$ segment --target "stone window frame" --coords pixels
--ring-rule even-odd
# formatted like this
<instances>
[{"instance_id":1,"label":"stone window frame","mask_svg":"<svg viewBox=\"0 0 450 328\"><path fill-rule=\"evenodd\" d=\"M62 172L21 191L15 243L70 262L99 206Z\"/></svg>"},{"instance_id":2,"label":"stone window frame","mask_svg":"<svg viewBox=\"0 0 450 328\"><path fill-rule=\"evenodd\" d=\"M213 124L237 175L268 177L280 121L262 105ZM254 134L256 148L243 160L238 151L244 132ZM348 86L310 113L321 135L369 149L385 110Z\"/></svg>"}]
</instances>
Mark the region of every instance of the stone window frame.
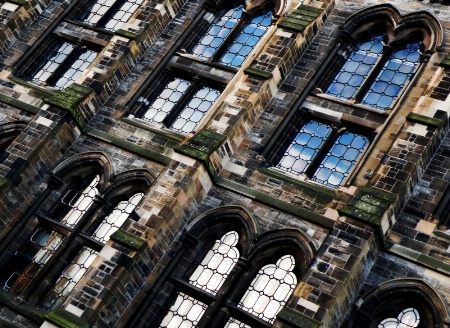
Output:
<instances>
[{"instance_id":1,"label":"stone window frame","mask_svg":"<svg viewBox=\"0 0 450 328\"><path fill-rule=\"evenodd\" d=\"M349 328L365 327L370 328L378 328L380 323L387 318L396 318L401 311L407 308L414 308L419 312L420 318L420 323L417 328L426 328L430 327L441 328L445 328L450 317L445 301L435 289L422 279L410 278L400 278L386 281L372 288L368 291L357 301L358 307L352 311L347 319Z\"/></svg>"},{"instance_id":2,"label":"stone window frame","mask_svg":"<svg viewBox=\"0 0 450 328\"><path fill-rule=\"evenodd\" d=\"M48 229L63 235L62 241L47 260L41 265L28 282L16 295L42 309L43 303L65 270L77 257L86 246L98 253L106 244L92 237L96 230L121 201L125 201L137 193L146 194L157 177L151 172L145 169L132 169L119 174L115 174L109 158L102 153L93 152L77 155L60 164L51 175L46 188L41 192L36 201L37 205L24 214L25 219L23 231L18 233L17 240L13 249L9 248L7 256L2 259L2 272L12 259L14 261L13 255L27 245L29 239L39 228ZM80 193L85 186L96 174L100 177L97 187L98 191L91 204L73 227L69 227L59 222L57 218L63 218L71 207L63 203L63 199L69 190L77 189ZM138 221L139 215L133 210L123 224L128 220Z\"/></svg>"},{"instance_id":3,"label":"stone window frame","mask_svg":"<svg viewBox=\"0 0 450 328\"><path fill-rule=\"evenodd\" d=\"M102 43L97 43L93 40L84 38L76 38L68 32L61 28L58 28L46 38L40 46L36 49L34 53L27 56L28 60L23 63L14 73L15 76L39 85L59 89L53 85L68 71L79 57L87 50L97 53L96 58L88 65L90 66L94 64L96 59L105 45ZM65 43L72 44L74 49L70 53L46 80L40 83L36 81L33 81L34 76L44 67L50 58L50 55L54 50Z\"/></svg>"},{"instance_id":4,"label":"stone window frame","mask_svg":"<svg viewBox=\"0 0 450 328\"><path fill-rule=\"evenodd\" d=\"M368 150L376 134L376 126L367 123L362 120L354 120L349 116L323 109L311 109L303 107L299 110L297 110L289 126L285 127L281 138L277 139L271 147L265 149L264 166L303 180L310 180L317 171L321 163L326 156L328 152L334 145L338 137L343 133L347 131L366 137L368 139L368 143L358 157L355 166L354 164L340 185L336 187L344 186L353 175L352 173L358 165L358 163ZM285 171L276 167L300 130L304 125L312 120L314 120L332 127L332 133L322 145L303 173L296 174ZM322 185L327 186L319 182L314 182Z\"/></svg>"},{"instance_id":5,"label":"stone window frame","mask_svg":"<svg viewBox=\"0 0 450 328\"><path fill-rule=\"evenodd\" d=\"M311 240L299 230L293 229L285 229L259 234L257 224L251 214L240 206L224 206L205 213L189 224L185 232L177 239L180 247L163 273L164 278L154 284L138 312L136 318L131 319L127 324L139 327L144 323L149 326L159 326L180 291L190 295L208 306L196 327L223 327L229 319L233 318L253 327L272 327L272 324L248 313L237 306L261 268L268 264L273 264L284 255L292 255L295 260L295 266L292 272L297 278L297 284L306 271L316 251L315 247ZM188 279L209 250L213 243L229 231L237 231L240 240L236 246L240 255L236 264L215 296L201 289L189 284ZM293 306L293 292L284 306Z\"/></svg>"},{"instance_id":6,"label":"stone window frame","mask_svg":"<svg viewBox=\"0 0 450 328\"><path fill-rule=\"evenodd\" d=\"M15 138L20 134L27 125L27 123L25 122L18 121L14 122L7 123L0 125L0 157L1 159L1 154L4 150L5 152L9 146L13 143Z\"/></svg>"},{"instance_id":7,"label":"stone window frame","mask_svg":"<svg viewBox=\"0 0 450 328\"><path fill-rule=\"evenodd\" d=\"M226 86L226 84L220 77L216 77L210 74L206 76L200 72L189 72L182 68L169 64L167 67L152 85L136 103L131 111L131 117L135 117L140 119L147 124L164 128L173 133L178 133L183 134L180 132L172 131L170 128L171 124L177 119L189 101L194 96L195 92L199 90L203 87L208 87L217 90L222 93ZM181 98L169 112L165 118L160 124L149 122L143 118L149 107L158 97L168 84L173 78L179 78L191 82L192 84L181 97ZM195 133L206 119L208 118L214 105L220 97L217 98L199 122L196 127L191 133Z\"/></svg>"}]
</instances>

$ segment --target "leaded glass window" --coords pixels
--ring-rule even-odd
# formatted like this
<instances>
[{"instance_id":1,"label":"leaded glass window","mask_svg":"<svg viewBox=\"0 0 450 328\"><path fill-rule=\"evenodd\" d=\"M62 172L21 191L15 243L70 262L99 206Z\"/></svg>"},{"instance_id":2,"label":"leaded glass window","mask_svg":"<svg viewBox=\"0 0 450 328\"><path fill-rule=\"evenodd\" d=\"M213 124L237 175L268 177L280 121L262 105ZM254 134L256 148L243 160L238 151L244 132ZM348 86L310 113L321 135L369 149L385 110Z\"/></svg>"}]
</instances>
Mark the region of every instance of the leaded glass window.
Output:
<instances>
[{"instance_id":1,"label":"leaded glass window","mask_svg":"<svg viewBox=\"0 0 450 328\"><path fill-rule=\"evenodd\" d=\"M119 203L109 215L105 218L103 220L93 235L93 238L103 243L107 242L112 234L119 229L135 208L144 195L143 193L138 193L130 197L129 201L123 201Z\"/></svg>"},{"instance_id":2,"label":"leaded glass window","mask_svg":"<svg viewBox=\"0 0 450 328\"><path fill-rule=\"evenodd\" d=\"M234 318L230 318L228 322L226 324L224 328L251 328L250 326Z\"/></svg>"},{"instance_id":3,"label":"leaded glass window","mask_svg":"<svg viewBox=\"0 0 450 328\"><path fill-rule=\"evenodd\" d=\"M168 82L163 90L147 108L145 113L142 118L145 120L155 124L164 124L172 130L182 133L189 133L195 130L202 119L220 95L220 91L206 86L200 87L195 80L194 82L175 77ZM149 103L145 100L140 100L144 105Z\"/></svg>"},{"instance_id":4,"label":"leaded glass window","mask_svg":"<svg viewBox=\"0 0 450 328\"><path fill-rule=\"evenodd\" d=\"M85 22L97 26L103 27L111 31L116 31L122 27L139 7L143 2L143 0L95 0L89 13L83 20Z\"/></svg>"},{"instance_id":5,"label":"leaded glass window","mask_svg":"<svg viewBox=\"0 0 450 328\"><path fill-rule=\"evenodd\" d=\"M189 282L191 285L201 289L213 295L215 295L223 284L239 258L239 252L235 246L238 242L239 237L236 231L232 231L225 234L220 240L216 240L213 246L208 252L189 278ZM178 294L174 304L162 321L160 327L192 327L197 324L207 307L207 306L190 296L180 292Z\"/></svg>"},{"instance_id":6,"label":"leaded glass window","mask_svg":"<svg viewBox=\"0 0 450 328\"><path fill-rule=\"evenodd\" d=\"M347 131L339 131L338 128L318 121L311 120L302 127L288 147L276 166L279 169L297 175L304 174L312 180L333 188L337 188L342 185L361 155L367 147L369 142L368 138L362 135Z\"/></svg>"},{"instance_id":7,"label":"leaded glass window","mask_svg":"<svg viewBox=\"0 0 450 328\"><path fill-rule=\"evenodd\" d=\"M57 44L51 49L47 55L47 59L41 68L33 75L32 80L38 83L51 85L59 89L63 89L75 82L76 79L84 72L97 56L97 52L87 49L83 47L66 42L62 42L61 44Z\"/></svg>"},{"instance_id":8,"label":"leaded glass window","mask_svg":"<svg viewBox=\"0 0 450 328\"><path fill-rule=\"evenodd\" d=\"M50 258L61 243L63 239L62 235L56 232L39 226L30 236L23 247L14 255L13 259L0 275L0 279L2 288L16 293L22 291L36 275L36 274Z\"/></svg>"},{"instance_id":9,"label":"leaded glass window","mask_svg":"<svg viewBox=\"0 0 450 328\"><path fill-rule=\"evenodd\" d=\"M229 10L215 20L205 34L193 48L192 53L197 56L209 60L213 60L232 67L239 67L251 51L266 32L270 26L273 16L272 11L267 11L261 14L251 17L244 13L244 7L242 5Z\"/></svg>"},{"instance_id":10,"label":"leaded glass window","mask_svg":"<svg viewBox=\"0 0 450 328\"><path fill-rule=\"evenodd\" d=\"M75 259L69 265L64 271L51 290L42 302L41 307L47 310L58 308L62 304L93 262L98 253L88 247L84 247Z\"/></svg>"},{"instance_id":11,"label":"leaded glass window","mask_svg":"<svg viewBox=\"0 0 450 328\"><path fill-rule=\"evenodd\" d=\"M238 306L247 312L270 323L274 322L276 315L283 306L297 285L297 279L292 271L295 265L295 261L292 255L284 255L276 263L267 265L261 268L240 302Z\"/></svg>"},{"instance_id":12,"label":"leaded glass window","mask_svg":"<svg viewBox=\"0 0 450 328\"><path fill-rule=\"evenodd\" d=\"M414 308L408 308L402 311L401 311L397 318L387 318L380 322L377 328L417 328L420 323L420 316L418 311Z\"/></svg>"},{"instance_id":13,"label":"leaded glass window","mask_svg":"<svg viewBox=\"0 0 450 328\"><path fill-rule=\"evenodd\" d=\"M421 42L415 42L400 46L391 51L386 48L383 42L384 35L377 35L372 37L367 41L362 42L356 46L349 56L328 87L326 93L346 100L350 100L384 111L392 107L396 98L399 96L401 91L411 78L417 67L421 57L420 48Z\"/></svg>"}]
</instances>

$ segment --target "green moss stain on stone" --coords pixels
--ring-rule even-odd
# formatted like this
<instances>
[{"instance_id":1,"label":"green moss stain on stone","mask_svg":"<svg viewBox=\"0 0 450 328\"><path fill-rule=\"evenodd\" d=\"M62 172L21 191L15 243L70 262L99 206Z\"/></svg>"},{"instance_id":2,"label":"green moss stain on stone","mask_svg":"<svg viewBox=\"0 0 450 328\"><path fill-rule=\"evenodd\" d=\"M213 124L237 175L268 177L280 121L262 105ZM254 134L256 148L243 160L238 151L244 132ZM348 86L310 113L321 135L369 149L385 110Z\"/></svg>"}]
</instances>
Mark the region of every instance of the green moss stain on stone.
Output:
<instances>
[{"instance_id":1,"label":"green moss stain on stone","mask_svg":"<svg viewBox=\"0 0 450 328\"><path fill-rule=\"evenodd\" d=\"M450 68L450 54L447 54L442 60L439 64L441 66L448 68Z\"/></svg>"},{"instance_id":2,"label":"green moss stain on stone","mask_svg":"<svg viewBox=\"0 0 450 328\"><path fill-rule=\"evenodd\" d=\"M268 72L255 68L250 67L246 69L243 72L249 75L257 77L263 79L269 79L273 77L272 73Z\"/></svg>"},{"instance_id":3,"label":"green moss stain on stone","mask_svg":"<svg viewBox=\"0 0 450 328\"><path fill-rule=\"evenodd\" d=\"M64 328L89 328L88 323L84 320L68 311L63 309L57 309L52 311L45 315L45 319L49 321L59 327Z\"/></svg>"},{"instance_id":4,"label":"green moss stain on stone","mask_svg":"<svg viewBox=\"0 0 450 328\"><path fill-rule=\"evenodd\" d=\"M301 5L282 20L278 25L279 27L298 32L302 32L310 24L322 13L321 9L305 5Z\"/></svg>"},{"instance_id":5,"label":"green moss stain on stone","mask_svg":"<svg viewBox=\"0 0 450 328\"><path fill-rule=\"evenodd\" d=\"M0 288L0 303L9 308L13 310L24 317L36 323L41 324L45 321L44 317L46 313L39 310L33 305L27 303L15 302L15 296L7 292ZM0 320L0 324L3 324L1 321ZM0 328L4 326L0 325Z\"/></svg>"},{"instance_id":6,"label":"green moss stain on stone","mask_svg":"<svg viewBox=\"0 0 450 328\"><path fill-rule=\"evenodd\" d=\"M300 312L290 308L286 307L284 307L277 315L278 318L291 324L290 326L292 327L305 328L317 328L321 326L320 322L313 319Z\"/></svg>"},{"instance_id":7,"label":"green moss stain on stone","mask_svg":"<svg viewBox=\"0 0 450 328\"><path fill-rule=\"evenodd\" d=\"M443 126L443 121L439 119L435 118L429 117L415 113L409 113L406 119L411 122L418 123L431 127L435 128L439 128Z\"/></svg>"},{"instance_id":8,"label":"green moss stain on stone","mask_svg":"<svg viewBox=\"0 0 450 328\"><path fill-rule=\"evenodd\" d=\"M119 229L110 236L110 238L114 241L127 246L138 251L139 251L145 247L146 243L146 241L135 236L123 230Z\"/></svg>"}]
</instances>

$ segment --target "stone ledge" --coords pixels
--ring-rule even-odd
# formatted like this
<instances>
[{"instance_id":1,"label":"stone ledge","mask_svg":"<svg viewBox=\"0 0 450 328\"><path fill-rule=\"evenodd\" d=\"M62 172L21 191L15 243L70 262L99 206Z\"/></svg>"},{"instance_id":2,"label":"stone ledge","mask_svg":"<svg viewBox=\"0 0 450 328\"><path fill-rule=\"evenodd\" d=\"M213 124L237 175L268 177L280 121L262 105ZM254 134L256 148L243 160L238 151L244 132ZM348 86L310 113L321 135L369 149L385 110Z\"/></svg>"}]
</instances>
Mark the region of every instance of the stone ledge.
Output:
<instances>
[{"instance_id":1,"label":"stone ledge","mask_svg":"<svg viewBox=\"0 0 450 328\"><path fill-rule=\"evenodd\" d=\"M119 229L110 236L112 240L121 244L129 247L138 251L142 250L147 244L146 241L131 234L123 230Z\"/></svg>"},{"instance_id":2,"label":"stone ledge","mask_svg":"<svg viewBox=\"0 0 450 328\"><path fill-rule=\"evenodd\" d=\"M307 316L300 312L293 309L287 307L283 307L279 313L277 314L277 318L278 318L289 323L294 326L291 327L306 328L317 328L321 326L321 323Z\"/></svg>"},{"instance_id":3,"label":"stone ledge","mask_svg":"<svg viewBox=\"0 0 450 328\"><path fill-rule=\"evenodd\" d=\"M131 32L126 30L120 29L119 29L115 31L115 34L129 39L136 40L138 39L139 35L139 34Z\"/></svg>"},{"instance_id":4,"label":"stone ledge","mask_svg":"<svg viewBox=\"0 0 450 328\"><path fill-rule=\"evenodd\" d=\"M438 65L446 68L450 68L450 54L447 54L441 61Z\"/></svg>"},{"instance_id":5,"label":"stone ledge","mask_svg":"<svg viewBox=\"0 0 450 328\"><path fill-rule=\"evenodd\" d=\"M257 169L260 172L264 174L282 181L290 184L301 190L305 190L309 193L315 193L318 197L322 198L326 202L330 202L334 199L336 195L335 191L328 189L328 188L309 183L299 180L277 171L262 167Z\"/></svg>"},{"instance_id":6,"label":"stone ledge","mask_svg":"<svg viewBox=\"0 0 450 328\"><path fill-rule=\"evenodd\" d=\"M19 5L23 5L27 3L27 0L8 0L8 2L13 3Z\"/></svg>"},{"instance_id":7,"label":"stone ledge","mask_svg":"<svg viewBox=\"0 0 450 328\"><path fill-rule=\"evenodd\" d=\"M0 94L0 101L12 106L26 111L33 114L37 114L40 110L40 108L31 105L11 97L4 95Z\"/></svg>"},{"instance_id":8,"label":"stone ledge","mask_svg":"<svg viewBox=\"0 0 450 328\"><path fill-rule=\"evenodd\" d=\"M246 69L243 72L249 75L257 77L265 80L269 79L273 77L273 74L269 72L268 72L255 68L250 67Z\"/></svg>"},{"instance_id":9,"label":"stone ledge","mask_svg":"<svg viewBox=\"0 0 450 328\"><path fill-rule=\"evenodd\" d=\"M45 321L44 317L46 313L39 310L37 310L35 306L27 303L21 302L15 302L15 296L0 288L0 303L13 310L19 314L32 321L36 323L41 324Z\"/></svg>"},{"instance_id":10,"label":"stone ledge","mask_svg":"<svg viewBox=\"0 0 450 328\"><path fill-rule=\"evenodd\" d=\"M430 117L422 115L415 113L409 113L406 118L408 121L425 125L430 127L437 128L441 128L443 125L443 121L440 119Z\"/></svg>"},{"instance_id":11,"label":"stone ledge","mask_svg":"<svg viewBox=\"0 0 450 328\"><path fill-rule=\"evenodd\" d=\"M63 309L56 309L45 315L45 319L59 327L64 328L89 328L88 323L84 320L68 311Z\"/></svg>"},{"instance_id":12,"label":"stone ledge","mask_svg":"<svg viewBox=\"0 0 450 328\"><path fill-rule=\"evenodd\" d=\"M280 27L297 32L303 32L307 26L313 22L322 13L322 9L317 8L305 5L301 5L282 20L278 25Z\"/></svg>"}]
</instances>

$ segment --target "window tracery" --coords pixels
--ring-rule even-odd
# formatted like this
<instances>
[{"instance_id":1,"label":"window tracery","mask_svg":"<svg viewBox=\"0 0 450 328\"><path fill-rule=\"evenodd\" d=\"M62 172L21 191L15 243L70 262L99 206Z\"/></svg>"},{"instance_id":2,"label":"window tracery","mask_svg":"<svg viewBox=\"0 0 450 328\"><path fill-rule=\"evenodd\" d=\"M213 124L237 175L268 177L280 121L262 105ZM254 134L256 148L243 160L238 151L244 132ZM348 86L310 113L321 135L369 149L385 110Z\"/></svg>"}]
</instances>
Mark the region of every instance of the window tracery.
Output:
<instances>
[{"instance_id":1,"label":"window tracery","mask_svg":"<svg viewBox=\"0 0 450 328\"><path fill-rule=\"evenodd\" d=\"M401 311L397 318L387 318L380 322L377 328L417 328L420 323L420 316L418 311L414 308L408 308L402 311Z\"/></svg>"}]
</instances>

